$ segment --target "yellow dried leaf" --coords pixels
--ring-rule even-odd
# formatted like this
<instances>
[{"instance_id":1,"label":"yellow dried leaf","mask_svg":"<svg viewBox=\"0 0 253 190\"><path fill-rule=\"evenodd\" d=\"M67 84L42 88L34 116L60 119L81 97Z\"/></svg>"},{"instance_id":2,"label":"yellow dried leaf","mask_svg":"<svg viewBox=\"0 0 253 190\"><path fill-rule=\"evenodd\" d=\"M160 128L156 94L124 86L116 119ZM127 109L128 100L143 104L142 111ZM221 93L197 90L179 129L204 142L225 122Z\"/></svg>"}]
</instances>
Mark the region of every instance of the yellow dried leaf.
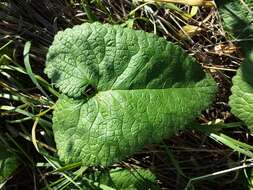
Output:
<instances>
[{"instance_id":1,"label":"yellow dried leaf","mask_svg":"<svg viewBox=\"0 0 253 190\"><path fill-rule=\"evenodd\" d=\"M137 0L140 1L144 2L163 3L176 3L188 5L195 6L209 6L214 7L215 5L215 4L213 0Z\"/></svg>"},{"instance_id":2,"label":"yellow dried leaf","mask_svg":"<svg viewBox=\"0 0 253 190\"><path fill-rule=\"evenodd\" d=\"M201 28L197 26L191 25L186 25L184 26L183 26L181 30L180 30L178 34L180 39L184 39L195 36L197 34L201 31Z\"/></svg>"}]
</instances>

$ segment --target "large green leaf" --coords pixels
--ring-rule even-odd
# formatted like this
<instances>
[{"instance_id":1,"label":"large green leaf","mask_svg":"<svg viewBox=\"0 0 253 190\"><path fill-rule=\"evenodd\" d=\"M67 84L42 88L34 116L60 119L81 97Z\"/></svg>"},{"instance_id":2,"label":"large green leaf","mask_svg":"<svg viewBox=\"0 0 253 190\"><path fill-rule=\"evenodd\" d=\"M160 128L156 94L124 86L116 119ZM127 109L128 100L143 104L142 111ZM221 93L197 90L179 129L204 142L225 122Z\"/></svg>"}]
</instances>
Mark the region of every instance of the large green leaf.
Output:
<instances>
[{"instance_id":1,"label":"large green leaf","mask_svg":"<svg viewBox=\"0 0 253 190\"><path fill-rule=\"evenodd\" d=\"M17 159L16 155L15 155L10 152L2 145L0 145L0 188L8 179L17 168L19 165L18 159Z\"/></svg>"},{"instance_id":2,"label":"large green leaf","mask_svg":"<svg viewBox=\"0 0 253 190\"><path fill-rule=\"evenodd\" d=\"M219 1L219 4L218 4L221 15L224 22L225 29L234 36L239 43L240 48L245 56L245 59L233 80L232 94L230 97L229 105L230 103L232 113L242 120L247 124L249 128L253 130L253 45L253 16L252 12L253 8L253 0L246 0L242 1L236 0L230 1Z\"/></svg>"},{"instance_id":3,"label":"large green leaf","mask_svg":"<svg viewBox=\"0 0 253 190\"><path fill-rule=\"evenodd\" d=\"M134 153L148 143L158 142L163 138L173 134L195 118L205 108L211 103L216 91L216 84L210 76L206 76L193 58L189 56L179 47L167 41L152 34L125 28L119 26L103 25L99 23L85 24L58 33L52 45L49 49L45 71L59 89L63 92L58 101L54 112L53 127L57 147L60 158L67 163L81 161L85 165L108 165Z\"/></svg>"}]
</instances>

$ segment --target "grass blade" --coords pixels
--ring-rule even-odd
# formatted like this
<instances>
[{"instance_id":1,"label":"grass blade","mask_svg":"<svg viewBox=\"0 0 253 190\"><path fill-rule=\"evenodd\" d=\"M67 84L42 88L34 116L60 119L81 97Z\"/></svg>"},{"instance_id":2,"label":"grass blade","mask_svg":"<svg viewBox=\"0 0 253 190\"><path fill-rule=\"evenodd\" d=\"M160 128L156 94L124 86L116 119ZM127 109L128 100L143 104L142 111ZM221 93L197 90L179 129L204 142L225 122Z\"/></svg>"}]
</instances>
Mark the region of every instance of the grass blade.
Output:
<instances>
[{"instance_id":1,"label":"grass blade","mask_svg":"<svg viewBox=\"0 0 253 190\"><path fill-rule=\"evenodd\" d=\"M24 59L25 67L28 74L32 81L36 86L43 94L44 95L50 100L49 96L47 94L39 84L37 81L37 80L33 72L32 71L29 58L29 54L31 45L31 42L29 41L25 43L24 52L23 50Z\"/></svg>"}]
</instances>

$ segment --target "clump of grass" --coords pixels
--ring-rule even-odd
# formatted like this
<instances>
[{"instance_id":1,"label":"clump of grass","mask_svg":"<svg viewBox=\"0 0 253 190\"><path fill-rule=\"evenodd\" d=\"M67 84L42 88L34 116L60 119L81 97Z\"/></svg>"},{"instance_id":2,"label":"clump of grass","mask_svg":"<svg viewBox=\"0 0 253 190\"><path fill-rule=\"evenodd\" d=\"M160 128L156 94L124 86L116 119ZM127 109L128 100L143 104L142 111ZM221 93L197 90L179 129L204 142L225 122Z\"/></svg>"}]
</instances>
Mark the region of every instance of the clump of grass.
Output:
<instances>
[{"instance_id":1,"label":"clump of grass","mask_svg":"<svg viewBox=\"0 0 253 190\"><path fill-rule=\"evenodd\" d=\"M85 22L101 21L105 23L120 24L126 27L145 30L156 34L179 44L196 57L205 69L213 75L219 86L219 92L216 100L211 108L205 111L199 119L200 126L182 133L169 140L165 140L161 144L148 146L143 150L132 157L114 166L129 168L136 166L149 168L157 174L157 181L162 189L215 189L245 189L248 184L246 180L251 180L247 168L252 165L252 147L248 144L251 138L248 133L242 126L231 114L227 103L230 92L231 78L240 64L241 58L237 50L225 51L221 48L232 44L227 39L220 22L215 7L205 7L201 8L182 5L163 3L134 3L129 0L111 1L107 0L77 1L44 0L42 1L10 0L0 2L0 102L1 125L0 139L7 149L18 157L21 163L18 169L14 172L12 177L5 185L5 189L65 189L69 187L80 189L83 183L91 185L92 181L85 177L96 170L103 171L107 168L85 168L76 163L63 166L59 160L56 152L52 129L52 112L58 93L50 83L43 72L47 50L57 32L71 26ZM187 25L198 27L198 30L193 35L184 30Z\"/></svg>"}]
</instances>

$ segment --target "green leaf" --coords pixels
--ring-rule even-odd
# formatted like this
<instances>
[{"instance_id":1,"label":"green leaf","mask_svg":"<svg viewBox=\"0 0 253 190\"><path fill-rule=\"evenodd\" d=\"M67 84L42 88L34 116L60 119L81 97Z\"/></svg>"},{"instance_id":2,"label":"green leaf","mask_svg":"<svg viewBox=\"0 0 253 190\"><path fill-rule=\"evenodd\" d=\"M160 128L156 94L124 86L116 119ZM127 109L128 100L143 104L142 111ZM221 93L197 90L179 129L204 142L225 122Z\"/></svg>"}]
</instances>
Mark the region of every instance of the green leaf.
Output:
<instances>
[{"instance_id":1,"label":"green leaf","mask_svg":"<svg viewBox=\"0 0 253 190\"><path fill-rule=\"evenodd\" d=\"M252 51L253 35L252 31L253 29L253 0L242 0L244 1L236 0L225 0L221 1L217 1L219 11L223 21L225 30L229 32L236 40L244 52L245 54L251 51Z\"/></svg>"},{"instance_id":2,"label":"green leaf","mask_svg":"<svg viewBox=\"0 0 253 190\"><path fill-rule=\"evenodd\" d=\"M67 163L80 161L85 165L107 165L119 161L141 149L145 144L159 142L163 138L174 134L177 130L181 129L189 122L195 119L198 114L211 103L216 91L216 84L210 76L206 76L194 59L186 54L181 48L167 41L152 34L125 28L119 26L103 25L99 23L85 24L58 33L47 55L47 62L45 71L62 93L56 105L53 120L53 130L60 159Z\"/></svg>"},{"instance_id":3,"label":"green leaf","mask_svg":"<svg viewBox=\"0 0 253 190\"><path fill-rule=\"evenodd\" d=\"M16 155L15 155L7 150L4 146L1 145L0 148L0 182L0 187L11 177L12 173L16 170L19 165L18 159L17 159Z\"/></svg>"},{"instance_id":4,"label":"green leaf","mask_svg":"<svg viewBox=\"0 0 253 190\"><path fill-rule=\"evenodd\" d=\"M155 190L159 189L157 185L155 185L155 177L153 173L148 170L144 169L138 169L134 170L122 169L118 168L110 171L110 178L106 175L103 176L101 181L100 182L108 185L117 189L124 190L141 190L145 189Z\"/></svg>"},{"instance_id":5,"label":"green leaf","mask_svg":"<svg viewBox=\"0 0 253 190\"><path fill-rule=\"evenodd\" d=\"M242 0L244 1L236 0L224 0L222 1L217 1L218 9L219 7L219 12L224 22L225 29L228 31L232 32L236 35L244 34L242 33L249 28L246 27L250 25L251 25L253 16L251 12L249 11L252 11L253 4L253 0Z\"/></svg>"},{"instance_id":6,"label":"green leaf","mask_svg":"<svg viewBox=\"0 0 253 190\"><path fill-rule=\"evenodd\" d=\"M233 79L232 94L230 97L229 105L231 106L231 110L233 114L234 114L243 121L245 122L248 127L252 130L253 130L253 63L252 59L246 59L237 72L236 76Z\"/></svg>"},{"instance_id":7,"label":"green leaf","mask_svg":"<svg viewBox=\"0 0 253 190\"><path fill-rule=\"evenodd\" d=\"M242 1L236 0L230 1L219 1L218 5L222 18L224 22L225 29L233 35L239 43L241 49L245 56L245 59L242 64L236 75L233 79L232 95L230 97L229 106L230 104L232 113L245 122L248 127L253 131L253 45L252 47L253 39L253 16L252 12L253 8L253 0L246 0Z\"/></svg>"}]
</instances>

